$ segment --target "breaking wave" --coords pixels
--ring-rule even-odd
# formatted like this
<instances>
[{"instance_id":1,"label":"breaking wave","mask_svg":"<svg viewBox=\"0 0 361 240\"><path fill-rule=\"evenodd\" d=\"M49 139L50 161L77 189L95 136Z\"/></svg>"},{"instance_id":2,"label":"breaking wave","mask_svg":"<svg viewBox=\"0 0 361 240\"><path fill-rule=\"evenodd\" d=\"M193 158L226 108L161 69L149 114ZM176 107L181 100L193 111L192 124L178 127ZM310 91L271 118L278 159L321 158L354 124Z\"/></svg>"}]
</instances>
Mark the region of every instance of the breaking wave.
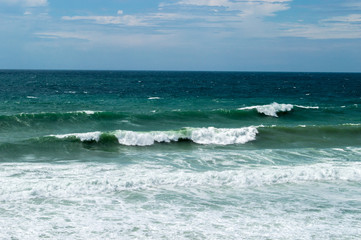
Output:
<instances>
[{"instance_id":1,"label":"breaking wave","mask_svg":"<svg viewBox=\"0 0 361 240\"><path fill-rule=\"evenodd\" d=\"M19 127L42 126L58 124L65 124L69 123L72 124L89 122L126 120L134 123L139 122L146 124L149 123L153 123L156 121L185 121L214 120L214 119L218 121L220 118L236 120L256 120L260 114L273 117L278 117L278 113L285 113L291 111L295 108L298 108L303 111L318 109L319 107L272 103L267 105L251 106L235 109L194 110L163 111L155 111L134 113L124 112L112 112L88 110L84 110L64 112L51 112L29 113L22 113L11 115L0 115L0 128L5 127ZM302 115L311 117L312 112L306 115L301 113Z\"/></svg>"},{"instance_id":2,"label":"breaking wave","mask_svg":"<svg viewBox=\"0 0 361 240\"><path fill-rule=\"evenodd\" d=\"M361 128L359 124L354 124L350 125L333 125L327 126L303 125L290 127L273 125L267 126L262 125L237 128L220 128L210 127L196 128L186 127L178 130L158 131L140 131L118 130L106 132L99 131L79 133L59 134L50 135L30 140L43 143L50 142L54 140L60 140L81 142L88 143L115 144L119 144L125 146L150 146L159 143L184 142L185 141L203 145L224 145L245 144L252 141L259 147L264 148L305 147L324 146L322 147L341 146L358 146L361 139Z\"/></svg>"},{"instance_id":3,"label":"breaking wave","mask_svg":"<svg viewBox=\"0 0 361 240\"><path fill-rule=\"evenodd\" d=\"M320 107L316 106L306 106L287 104L280 104L275 102L267 105L260 105L238 108L238 110L251 110L256 109L258 113L265 114L263 115L274 117L278 117L277 113L282 112L287 112L292 111L294 107L296 107L306 109L317 109Z\"/></svg>"},{"instance_id":4,"label":"breaking wave","mask_svg":"<svg viewBox=\"0 0 361 240\"><path fill-rule=\"evenodd\" d=\"M277 113L280 112L285 112L290 111L293 109L293 105L291 104L279 104L275 102L274 103L267 105L262 105L252 106L248 107L238 108L238 110L250 110L255 109L260 113L265 115L274 117L278 117Z\"/></svg>"},{"instance_id":5,"label":"breaking wave","mask_svg":"<svg viewBox=\"0 0 361 240\"><path fill-rule=\"evenodd\" d=\"M175 142L183 140L188 140L198 144L208 145L209 144L220 145L243 144L255 140L258 132L256 127L250 126L252 127L236 128L232 129L208 127L209 128L186 128L176 131L158 131L142 132L119 130L112 132L100 132L100 131L84 133L75 133L60 135L51 135L48 137L54 137L60 139L76 139L85 142L93 142L91 141L99 142L103 139L116 138L119 144L129 146L149 146L158 143L166 143Z\"/></svg>"}]
</instances>

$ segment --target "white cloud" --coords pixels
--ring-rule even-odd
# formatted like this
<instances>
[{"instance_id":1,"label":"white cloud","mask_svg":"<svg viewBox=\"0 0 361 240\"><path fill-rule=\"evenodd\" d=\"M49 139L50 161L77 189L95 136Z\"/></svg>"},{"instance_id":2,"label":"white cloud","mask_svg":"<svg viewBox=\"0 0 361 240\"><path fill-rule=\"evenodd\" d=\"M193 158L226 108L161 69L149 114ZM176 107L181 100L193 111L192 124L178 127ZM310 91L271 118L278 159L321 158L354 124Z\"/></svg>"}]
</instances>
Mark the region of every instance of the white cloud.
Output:
<instances>
[{"instance_id":1,"label":"white cloud","mask_svg":"<svg viewBox=\"0 0 361 240\"><path fill-rule=\"evenodd\" d=\"M12 5L20 5L26 7L39 7L48 5L48 4L47 0L0 0L0 3L4 3Z\"/></svg>"},{"instance_id":2,"label":"white cloud","mask_svg":"<svg viewBox=\"0 0 361 240\"><path fill-rule=\"evenodd\" d=\"M125 15L123 16L63 16L62 19L65 20L69 21L82 20L87 20L94 21L98 24L115 24L119 25L136 26L145 26L150 25L142 20L144 19L131 15Z\"/></svg>"},{"instance_id":3,"label":"white cloud","mask_svg":"<svg viewBox=\"0 0 361 240\"><path fill-rule=\"evenodd\" d=\"M184 34L191 29L204 28L204 33L213 31L218 32L219 36L238 37L246 38L259 37L267 38L271 37L298 37L312 39L352 39L361 38L361 14L352 14L344 16L336 16L327 18L311 24L307 24L299 21L292 23L277 23L265 20L265 17L274 16L277 12L289 9L289 2L292 0L245 0L241 1L223 0L181 0L171 5L163 3L159 5L163 9L158 12L139 15L123 15L123 10L118 10L117 15L113 16L65 16L61 19L68 21L91 21L97 24L108 24L128 26L138 26L157 27L158 30L171 27L180 34ZM150 29L147 34L151 35L155 31Z\"/></svg>"},{"instance_id":4,"label":"white cloud","mask_svg":"<svg viewBox=\"0 0 361 240\"><path fill-rule=\"evenodd\" d=\"M171 21L175 21L190 20L198 18L202 18L202 16L195 16L190 14L170 13L163 12L153 13L148 14L140 16L141 15L121 15L122 11L121 10L120 14L118 10L118 15L114 16L63 16L61 20L72 21L91 21L96 23L105 25L106 24L118 25L133 26L158 26L165 23L171 25Z\"/></svg>"},{"instance_id":5,"label":"white cloud","mask_svg":"<svg viewBox=\"0 0 361 240\"><path fill-rule=\"evenodd\" d=\"M358 10L361 9L361 2L360 0L356 0L352 1L350 0L344 3L343 4L342 6L350 8L354 10Z\"/></svg>"},{"instance_id":6,"label":"white cloud","mask_svg":"<svg viewBox=\"0 0 361 240\"><path fill-rule=\"evenodd\" d=\"M70 39L89 40L89 37L85 34L73 32L40 32L34 34L40 38L49 39L66 39L66 38Z\"/></svg>"},{"instance_id":7,"label":"white cloud","mask_svg":"<svg viewBox=\"0 0 361 240\"><path fill-rule=\"evenodd\" d=\"M99 24L108 24L124 26L134 26L151 27L147 34L151 35L155 31L153 27L157 27L157 30L171 28L181 34L197 29L203 28L205 33L217 32L221 36L248 38L259 37L265 38L282 37L299 37L313 39L344 39L361 38L361 14L352 14L344 16L337 16L326 18L315 23L307 24L299 21L291 23L278 23L265 20L265 17L274 16L277 12L288 10L290 7L289 3L293 0L178 0L178 2L159 4L160 11L152 13L133 15L123 15L123 10L118 10L117 15L113 16L65 16L61 19L68 21L89 21Z\"/></svg>"},{"instance_id":8,"label":"white cloud","mask_svg":"<svg viewBox=\"0 0 361 240\"><path fill-rule=\"evenodd\" d=\"M186 5L203 6L212 6L223 7L227 7L232 3L227 0L183 0L176 3L179 5Z\"/></svg>"},{"instance_id":9,"label":"white cloud","mask_svg":"<svg viewBox=\"0 0 361 240\"><path fill-rule=\"evenodd\" d=\"M177 3L177 5L189 6L208 7L217 7L222 8L226 11L238 11L242 12L241 16L250 16L252 15L260 17L267 16L273 16L275 12L287 10L289 7L287 3L293 0L247 0L241 1L219 0L182 0Z\"/></svg>"},{"instance_id":10,"label":"white cloud","mask_svg":"<svg viewBox=\"0 0 361 240\"><path fill-rule=\"evenodd\" d=\"M286 30L284 30L282 34L283 36L302 37L312 39L357 39L361 38L361 14L352 14L345 16L340 16L324 19L320 21L316 24L293 24L285 25Z\"/></svg>"},{"instance_id":11,"label":"white cloud","mask_svg":"<svg viewBox=\"0 0 361 240\"><path fill-rule=\"evenodd\" d=\"M150 34L141 33L133 34L107 33L96 31L85 31L79 32L57 31L49 32L41 32L35 33L36 36L43 39L51 39L56 40L60 39L62 41L65 39L74 40L78 40L82 41L79 46L82 48L89 48L101 46L108 46L124 48L127 47L152 46L163 46L161 47L169 46L173 47L176 46L179 39L177 35L172 33L167 33L161 32Z\"/></svg>"},{"instance_id":12,"label":"white cloud","mask_svg":"<svg viewBox=\"0 0 361 240\"><path fill-rule=\"evenodd\" d=\"M340 22L357 23L361 23L361 14L350 14L352 15L343 16L339 16L326 19L322 20L324 22Z\"/></svg>"},{"instance_id":13,"label":"white cloud","mask_svg":"<svg viewBox=\"0 0 361 240\"><path fill-rule=\"evenodd\" d=\"M234 28L239 29L242 22L250 26L242 26L249 31L253 28L258 28L255 32L261 33L262 18L269 16L274 16L276 12L289 9L288 2L293 0L245 0L241 1L221 0L182 0L173 4L165 3L159 4L159 12L135 15L122 15L123 11L119 10L115 16L100 16L96 15L90 16L65 16L61 19L68 21L91 21L100 24L108 24L130 26L137 26L168 27L183 28L187 27L194 28L200 27L205 28L220 28L224 29ZM204 7L209 8L204 10Z\"/></svg>"},{"instance_id":14,"label":"white cloud","mask_svg":"<svg viewBox=\"0 0 361 240\"><path fill-rule=\"evenodd\" d=\"M239 6L234 6L236 7L242 12L239 16L248 17L256 17L260 18L268 16L275 16L275 13L281 11L288 10L289 8L288 4L283 3L279 3L261 2L258 2L254 3L249 3L243 6L237 5Z\"/></svg>"}]
</instances>

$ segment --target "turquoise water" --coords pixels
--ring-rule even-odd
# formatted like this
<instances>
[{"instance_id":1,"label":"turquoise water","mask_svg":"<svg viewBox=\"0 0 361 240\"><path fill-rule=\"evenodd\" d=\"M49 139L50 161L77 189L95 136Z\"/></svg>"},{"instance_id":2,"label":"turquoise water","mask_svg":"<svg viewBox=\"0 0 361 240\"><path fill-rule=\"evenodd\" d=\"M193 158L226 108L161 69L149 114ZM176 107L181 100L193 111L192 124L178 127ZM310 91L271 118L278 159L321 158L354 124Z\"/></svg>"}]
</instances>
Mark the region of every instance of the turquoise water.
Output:
<instances>
[{"instance_id":1,"label":"turquoise water","mask_svg":"<svg viewBox=\"0 0 361 240\"><path fill-rule=\"evenodd\" d=\"M6 239L200 239L360 239L361 233L361 73L267 73L215 72L132 72L96 71L0 71L0 210L0 237Z\"/></svg>"}]
</instances>

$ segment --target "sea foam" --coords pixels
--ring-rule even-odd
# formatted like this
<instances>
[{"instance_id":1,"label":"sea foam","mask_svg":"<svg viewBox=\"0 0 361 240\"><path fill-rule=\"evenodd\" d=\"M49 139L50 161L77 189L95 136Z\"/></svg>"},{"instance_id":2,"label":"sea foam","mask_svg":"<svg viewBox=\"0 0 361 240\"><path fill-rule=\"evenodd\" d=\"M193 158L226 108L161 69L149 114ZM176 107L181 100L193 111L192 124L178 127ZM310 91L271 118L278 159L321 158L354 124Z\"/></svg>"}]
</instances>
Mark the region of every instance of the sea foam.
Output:
<instances>
[{"instance_id":1,"label":"sea foam","mask_svg":"<svg viewBox=\"0 0 361 240\"><path fill-rule=\"evenodd\" d=\"M260 105L238 108L238 110L251 110L256 109L258 112L267 116L278 117L277 113L282 112L287 112L291 111L295 107L306 109L317 109L320 107L316 106L305 106L299 105L285 104L281 104L274 102L273 103L266 105Z\"/></svg>"},{"instance_id":2,"label":"sea foam","mask_svg":"<svg viewBox=\"0 0 361 240\"><path fill-rule=\"evenodd\" d=\"M50 135L48 136L55 137L60 139L71 138L76 138L83 142L86 141L94 141L98 142L102 133L103 132L97 131L95 132L79 133L75 133L59 135Z\"/></svg>"},{"instance_id":3,"label":"sea foam","mask_svg":"<svg viewBox=\"0 0 361 240\"><path fill-rule=\"evenodd\" d=\"M114 132L105 132L103 133L99 131L84 133L75 133L60 135L49 135L60 139L69 138L76 138L83 142L92 141L100 142L102 135L108 135L116 137L119 143L119 144L129 146L149 146L155 143L166 143L175 142L181 140L189 140L195 143L207 145L210 144L220 145L243 144L255 140L258 132L256 127L250 126L252 127L236 128L231 129L210 127L206 128L186 128L176 131L161 131L139 132L134 131L118 130Z\"/></svg>"},{"instance_id":4,"label":"sea foam","mask_svg":"<svg viewBox=\"0 0 361 240\"><path fill-rule=\"evenodd\" d=\"M280 112L285 112L290 111L293 109L293 105L291 104L281 104L274 102L274 103L266 105L260 105L238 108L238 110L250 110L255 109L260 113L265 115L274 117L278 117L277 113Z\"/></svg>"}]
</instances>

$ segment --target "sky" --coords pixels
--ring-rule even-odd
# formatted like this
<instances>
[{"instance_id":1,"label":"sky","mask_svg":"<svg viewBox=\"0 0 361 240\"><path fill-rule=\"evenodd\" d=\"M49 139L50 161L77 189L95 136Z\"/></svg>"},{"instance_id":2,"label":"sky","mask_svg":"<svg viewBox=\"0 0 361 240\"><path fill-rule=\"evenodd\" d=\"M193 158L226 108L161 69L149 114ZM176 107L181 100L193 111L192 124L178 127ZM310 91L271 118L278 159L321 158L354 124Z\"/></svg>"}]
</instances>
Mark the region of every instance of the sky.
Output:
<instances>
[{"instance_id":1,"label":"sky","mask_svg":"<svg viewBox=\"0 0 361 240\"><path fill-rule=\"evenodd\" d=\"M361 72L361 0L0 0L0 69L72 69L95 70L175 70L206 71L268 71Z\"/></svg>"}]
</instances>

